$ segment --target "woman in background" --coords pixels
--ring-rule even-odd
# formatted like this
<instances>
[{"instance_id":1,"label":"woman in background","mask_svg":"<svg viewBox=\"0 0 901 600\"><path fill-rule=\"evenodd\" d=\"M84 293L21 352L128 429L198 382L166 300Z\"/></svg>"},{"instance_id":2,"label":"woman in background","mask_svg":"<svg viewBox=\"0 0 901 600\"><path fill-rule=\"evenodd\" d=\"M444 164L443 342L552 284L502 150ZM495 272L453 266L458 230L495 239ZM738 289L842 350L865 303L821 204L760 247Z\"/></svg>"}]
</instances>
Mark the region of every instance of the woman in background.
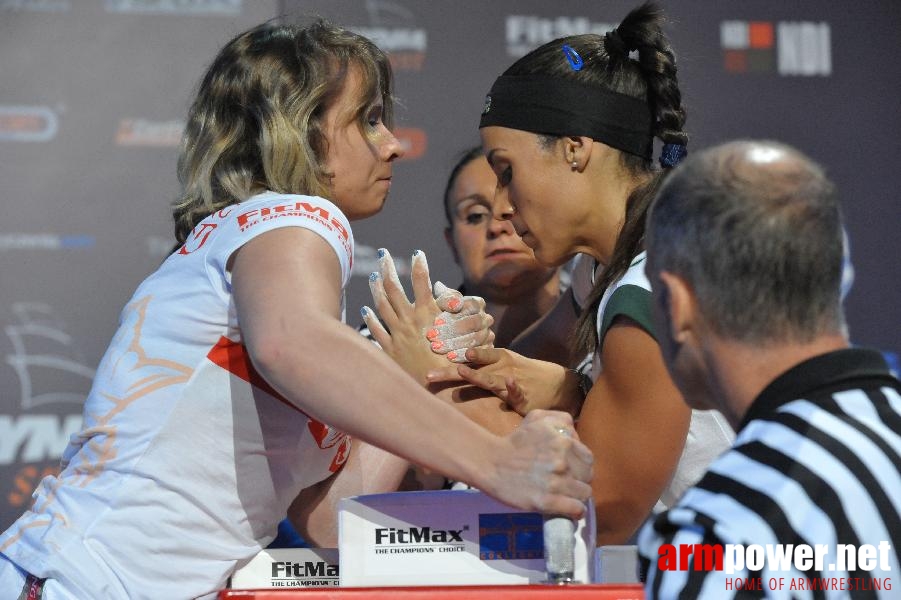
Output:
<instances>
[{"instance_id":1,"label":"woman in background","mask_svg":"<svg viewBox=\"0 0 901 600\"><path fill-rule=\"evenodd\" d=\"M444 194L444 210L447 221L445 238L463 275L463 282L459 289L462 293L483 298L486 303L485 311L494 318L495 345L506 348L514 338L553 307L561 293L561 269L545 266L537 262L531 249L522 242L509 220L508 205L495 198L496 179L479 146L465 151L451 171Z\"/></svg>"}]
</instances>

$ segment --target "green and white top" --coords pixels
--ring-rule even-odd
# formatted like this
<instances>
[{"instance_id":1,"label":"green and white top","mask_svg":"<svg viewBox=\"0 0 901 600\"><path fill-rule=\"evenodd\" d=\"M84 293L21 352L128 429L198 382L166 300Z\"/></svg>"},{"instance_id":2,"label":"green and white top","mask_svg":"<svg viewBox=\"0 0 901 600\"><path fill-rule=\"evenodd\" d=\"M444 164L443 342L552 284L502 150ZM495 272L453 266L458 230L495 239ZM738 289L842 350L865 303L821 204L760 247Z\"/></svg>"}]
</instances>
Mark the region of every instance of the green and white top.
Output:
<instances>
[{"instance_id":1,"label":"green and white top","mask_svg":"<svg viewBox=\"0 0 901 600\"><path fill-rule=\"evenodd\" d=\"M684 491L695 484L699 480L713 460L730 447L735 434L720 412L692 410L691 422L683 452L672 479L655 506L654 512L660 512L675 504ZM626 316L634 321L656 340L651 313L651 285L645 273L646 253L642 252L633 259L627 272L618 280L609 286L600 302L597 317L598 347L593 356L591 377L596 381L602 371L600 347L616 316ZM596 277L602 267L588 255L581 255L573 269L572 288L576 302L583 307Z\"/></svg>"}]
</instances>

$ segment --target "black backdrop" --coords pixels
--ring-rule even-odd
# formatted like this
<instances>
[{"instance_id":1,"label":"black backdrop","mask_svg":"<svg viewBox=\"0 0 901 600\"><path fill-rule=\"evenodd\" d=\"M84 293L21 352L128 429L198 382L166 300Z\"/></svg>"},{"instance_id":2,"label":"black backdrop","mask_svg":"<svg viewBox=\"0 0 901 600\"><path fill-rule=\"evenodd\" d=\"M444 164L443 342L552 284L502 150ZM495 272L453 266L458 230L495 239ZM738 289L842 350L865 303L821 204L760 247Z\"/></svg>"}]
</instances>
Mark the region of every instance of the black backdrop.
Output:
<instances>
[{"instance_id":1,"label":"black backdrop","mask_svg":"<svg viewBox=\"0 0 901 600\"><path fill-rule=\"evenodd\" d=\"M459 275L443 243L440 197L451 162L461 149L478 141L477 124L484 97L495 76L525 51L562 34L609 30L636 4L628 1L524 0L264 0L0 0L0 285L0 527L5 527L25 506L39 476L54 469L69 434L78 428L81 403L126 299L173 245L168 204L176 191L175 148L194 84L217 49L234 34L271 17L303 22L318 14L370 36L391 54L397 74L398 132L409 153L397 166L390 200L382 214L354 225L357 248L356 273L348 292L348 315L352 322L369 296L365 282L375 247L384 246L404 260L416 247L427 251L434 278L454 285ZM678 58L693 150L737 137L774 138L797 146L822 163L840 187L857 278L847 302L852 341L898 355L901 288L898 190L901 186L901 115L898 98L901 91L901 4L893 0L858 2L751 0L663 0L672 22L668 27Z\"/></svg>"}]
</instances>

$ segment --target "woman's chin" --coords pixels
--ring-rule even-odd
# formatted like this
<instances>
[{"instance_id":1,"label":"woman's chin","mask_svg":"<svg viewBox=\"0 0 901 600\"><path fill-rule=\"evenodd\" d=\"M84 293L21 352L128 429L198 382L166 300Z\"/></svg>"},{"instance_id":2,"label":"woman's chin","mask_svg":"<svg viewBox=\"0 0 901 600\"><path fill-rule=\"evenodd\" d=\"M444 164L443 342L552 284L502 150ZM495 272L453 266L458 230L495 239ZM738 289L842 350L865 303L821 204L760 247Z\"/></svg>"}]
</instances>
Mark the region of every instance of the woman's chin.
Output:
<instances>
[{"instance_id":1,"label":"woman's chin","mask_svg":"<svg viewBox=\"0 0 901 600\"><path fill-rule=\"evenodd\" d=\"M355 221L365 219L373 216L382 211L386 203L387 197L384 197L377 203L367 206L357 206L351 207L346 210L342 209L349 221Z\"/></svg>"},{"instance_id":2,"label":"woman's chin","mask_svg":"<svg viewBox=\"0 0 901 600\"><path fill-rule=\"evenodd\" d=\"M534 250L535 258L540 265L545 268L551 268L558 267L566 263L574 256L574 253L554 253L544 252L539 246L539 249Z\"/></svg>"},{"instance_id":3,"label":"woman's chin","mask_svg":"<svg viewBox=\"0 0 901 600\"><path fill-rule=\"evenodd\" d=\"M476 284L467 284L467 290L474 289L494 290L498 293L514 293L518 294L531 289L539 289L555 273L554 269L543 266L531 261L529 265L521 265L507 264L493 268Z\"/></svg>"}]
</instances>

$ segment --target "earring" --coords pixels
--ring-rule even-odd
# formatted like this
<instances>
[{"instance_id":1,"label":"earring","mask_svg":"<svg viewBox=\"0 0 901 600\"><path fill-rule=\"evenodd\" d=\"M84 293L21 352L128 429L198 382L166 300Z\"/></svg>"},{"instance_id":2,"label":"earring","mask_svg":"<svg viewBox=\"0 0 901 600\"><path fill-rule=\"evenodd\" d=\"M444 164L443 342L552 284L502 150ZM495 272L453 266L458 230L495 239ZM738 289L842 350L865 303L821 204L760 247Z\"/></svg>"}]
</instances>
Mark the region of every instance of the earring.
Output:
<instances>
[{"instance_id":1,"label":"earring","mask_svg":"<svg viewBox=\"0 0 901 600\"><path fill-rule=\"evenodd\" d=\"M571 165L574 170L578 167L578 162L574 160L575 161L572 161Z\"/></svg>"}]
</instances>

